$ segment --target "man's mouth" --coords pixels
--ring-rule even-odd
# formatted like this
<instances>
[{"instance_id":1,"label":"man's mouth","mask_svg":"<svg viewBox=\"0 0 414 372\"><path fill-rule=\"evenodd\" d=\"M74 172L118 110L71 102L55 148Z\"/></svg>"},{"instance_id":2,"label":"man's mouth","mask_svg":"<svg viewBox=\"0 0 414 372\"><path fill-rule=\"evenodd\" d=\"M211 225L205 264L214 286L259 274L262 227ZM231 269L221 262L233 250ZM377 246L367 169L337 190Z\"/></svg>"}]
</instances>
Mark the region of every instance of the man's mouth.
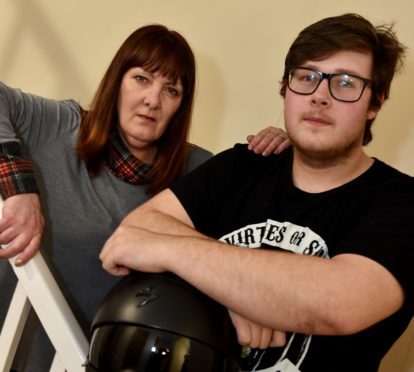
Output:
<instances>
[{"instance_id":1,"label":"man's mouth","mask_svg":"<svg viewBox=\"0 0 414 372\"><path fill-rule=\"evenodd\" d=\"M303 116L303 120L311 124L316 125L330 125L334 122L328 117L323 115L307 114Z\"/></svg>"}]
</instances>

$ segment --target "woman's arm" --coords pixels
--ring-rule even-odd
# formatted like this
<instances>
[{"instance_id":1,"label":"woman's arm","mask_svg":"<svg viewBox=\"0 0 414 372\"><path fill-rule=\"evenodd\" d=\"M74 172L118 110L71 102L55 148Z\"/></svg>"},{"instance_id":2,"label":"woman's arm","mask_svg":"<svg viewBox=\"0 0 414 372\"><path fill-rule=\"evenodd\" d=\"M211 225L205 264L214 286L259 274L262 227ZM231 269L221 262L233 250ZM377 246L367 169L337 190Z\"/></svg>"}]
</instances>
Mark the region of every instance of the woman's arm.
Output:
<instances>
[{"instance_id":1,"label":"woman's arm","mask_svg":"<svg viewBox=\"0 0 414 372\"><path fill-rule=\"evenodd\" d=\"M30 160L23 156L20 141L16 133L15 124L30 120L29 110L25 110L23 96L21 92L8 87L0 82L0 193L4 202L0 222L0 244L4 247L0 252L0 258L8 259L18 255L14 263L19 266L27 262L39 249L44 223L36 181Z\"/></svg>"}]
</instances>

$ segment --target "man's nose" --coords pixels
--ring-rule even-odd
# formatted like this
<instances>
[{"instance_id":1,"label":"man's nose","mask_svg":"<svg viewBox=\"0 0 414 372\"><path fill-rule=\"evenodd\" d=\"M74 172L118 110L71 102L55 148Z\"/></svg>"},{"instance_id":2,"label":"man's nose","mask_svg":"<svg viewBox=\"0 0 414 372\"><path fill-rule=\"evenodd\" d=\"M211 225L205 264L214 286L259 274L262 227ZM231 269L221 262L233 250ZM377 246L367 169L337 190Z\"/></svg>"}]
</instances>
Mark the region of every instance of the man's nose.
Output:
<instances>
[{"instance_id":1,"label":"man's nose","mask_svg":"<svg viewBox=\"0 0 414 372\"><path fill-rule=\"evenodd\" d=\"M332 98L330 91L328 78L323 78L316 90L312 94L312 100L315 104L328 105Z\"/></svg>"}]
</instances>

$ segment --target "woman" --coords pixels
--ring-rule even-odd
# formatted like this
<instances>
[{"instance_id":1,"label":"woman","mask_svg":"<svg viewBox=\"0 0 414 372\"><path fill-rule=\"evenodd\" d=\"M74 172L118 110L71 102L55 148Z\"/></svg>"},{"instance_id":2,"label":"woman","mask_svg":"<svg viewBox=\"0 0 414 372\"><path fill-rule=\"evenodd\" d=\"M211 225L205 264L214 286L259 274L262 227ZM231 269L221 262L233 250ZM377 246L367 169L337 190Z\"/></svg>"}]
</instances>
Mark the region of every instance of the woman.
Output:
<instances>
[{"instance_id":1,"label":"woman","mask_svg":"<svg viewBox=\"0 0 414 372\"><path fill-rule=\"evenodd\" d=\"M125 215L137 206L209 158L211 153L187 142L190 125L195 83L195 61L190 47L181 35L160 25L152 25L137 29L123 43L108 68L93 99L90 109L86 110L73 100L57 101L26 94L0 83L0 190L5 201L0 227L0 243L10 245L0 253L0 257L7 258L17 255L16 264L22 265L36 253L42 236L42 253L86 334L89 335L89 324L102 298L116 281L102 270L98 255L103 244ZM13 366L18 372L27 370L44 371L49 370L54 352L44 332L33 315L30 329L26 329ZM252 143L252 150L261 151L269 145L272 150L284 139L277 130L266 128ZM9 289L1 294L2 319L9 303L13 280L8 262L2 260L0 264L1 286ZM21 148L27 149L32 164L22 156ZM45 220L44 230L42 212Z\"/></svg>"}]
</instances>

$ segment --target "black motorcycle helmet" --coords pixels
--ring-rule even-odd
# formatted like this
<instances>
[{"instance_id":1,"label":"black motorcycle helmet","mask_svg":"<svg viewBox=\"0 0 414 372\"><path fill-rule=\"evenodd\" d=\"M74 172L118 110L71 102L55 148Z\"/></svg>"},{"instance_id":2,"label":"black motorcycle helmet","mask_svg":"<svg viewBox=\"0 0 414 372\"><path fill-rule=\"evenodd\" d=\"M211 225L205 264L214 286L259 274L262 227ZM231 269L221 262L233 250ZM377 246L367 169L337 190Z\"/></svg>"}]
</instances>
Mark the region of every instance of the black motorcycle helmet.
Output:
<instances>
[{"instance_id":1,"label":"black motorcycle helmet","mask_svg":"<svg viewBox=\"0 0 414 372\"><path fill-rule=\"evenodd\" d=\"M239 371L237 360L239 349L235 332L226 309L179 278L170 274L151 274L134 272L119 281L104 299L92 323L92 335L87 364L87 371L136 372L234 372Z\"/></svg>"}]
</instances>

